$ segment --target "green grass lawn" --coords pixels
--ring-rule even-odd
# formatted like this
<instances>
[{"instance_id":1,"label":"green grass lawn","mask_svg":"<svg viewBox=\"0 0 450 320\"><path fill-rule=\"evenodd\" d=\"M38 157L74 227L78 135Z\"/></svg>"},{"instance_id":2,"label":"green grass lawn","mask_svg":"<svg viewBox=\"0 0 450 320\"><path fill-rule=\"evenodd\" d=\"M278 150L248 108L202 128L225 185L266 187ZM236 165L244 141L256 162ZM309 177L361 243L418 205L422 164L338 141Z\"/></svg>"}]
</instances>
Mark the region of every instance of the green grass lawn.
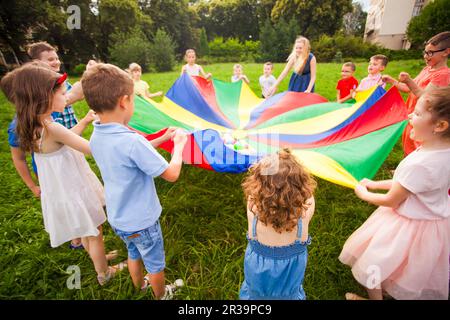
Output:
<instances>
[{"instance_id":1,"label":"green grass lawn","mask_svg":"<svg viewBox=\"0 0 450 320\"><path fill-rule=\"evenodd\" d=\"M184 165L180 179L174 185L157 178L156 185L163 209L161 220L165 244L166 260L166 277L169 282L181 277L187 284L178 295L177 299L237 299L240 286L243 279L243 260L246 243L245 235L247 226L244 200L240 185L243 175L221 174ZM40 203L25 186L16 172L12 162L7 141L7 127L14 114L14 107L0 94L1 147L0 152L1 177L2 185L0 193L0 299L152 299L151 293L143 294L135 292L127 270L121 273L106 287L98 286L93 265L85 252L69 250L66 244L54 249L49 246L49 238L44 230ZM357 198L351 190L317 179L316 212L310 227L312 242L309 248L309 256L304 285L308 299L343 299L346 291L364 293L354 280L349 268L338 262L338 256L345 241L366 219L375 208ZM331 100L336 98L335 86L340 76L340 64L318 64L316 92ZM149 82L151 91L168 90L179 74L180 66L174 72L154 74L144 74L143 79ZM416 76L423 67L423 61L392 61L384 72L396 77L401 70ZM390 170L394 169L402 157L401 146L398 142L392 153L377 174L377 179L391 178ZM105 223L104 228L106 250L120 249L120 259L126 259L127 252L122 242ZM250 85L257 95L261 94L257 78L262 74L262 64L244 64L244 72L251 80ZM226 81L230 80L233 64L203 65L206 72L212 72L214 77ZM69 290L65 284L69 276L66 271L70 265L77 265L81 270L81 289ZM80 119L89 109L84 101L73 105ZM367 75L367 63L357 63L356 77L360 79ZM274 73L277 77L284 64L275 64ZM91 167L100 176L93 159L88 157ZM285 79L278 91L286 90L289 79ZM83 135L88 139L92 131L91 125Z\"/></svg>"}]
</instances>

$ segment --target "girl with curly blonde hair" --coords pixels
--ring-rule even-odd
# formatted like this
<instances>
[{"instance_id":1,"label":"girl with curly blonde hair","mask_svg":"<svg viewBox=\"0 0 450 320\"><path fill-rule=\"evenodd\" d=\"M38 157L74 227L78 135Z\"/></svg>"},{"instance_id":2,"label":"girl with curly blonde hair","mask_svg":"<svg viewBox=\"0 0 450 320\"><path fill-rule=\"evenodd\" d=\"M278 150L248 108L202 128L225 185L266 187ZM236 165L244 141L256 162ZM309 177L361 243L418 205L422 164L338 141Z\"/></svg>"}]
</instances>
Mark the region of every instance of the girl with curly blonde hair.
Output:
<instances>
[{"instance_id":1,"label":"girl with curly blonde hair","mask_svg":"<svg viewBox=\"0 0 450 320\"><path fill-rule=\"evenodd\" d=\"M307 259L307 248L311 240L308 234L308 226L314 212L315 204L313 194L316 184L310 175L287 148L277 153L266 157L251 167L242 185L247 203L248 231L247 237L248 243L244 260L244 274L245 278L240 291L240 299L271 299L302 300L306 298L303 288L303 282Z\"/></svg>"}]
</instances>

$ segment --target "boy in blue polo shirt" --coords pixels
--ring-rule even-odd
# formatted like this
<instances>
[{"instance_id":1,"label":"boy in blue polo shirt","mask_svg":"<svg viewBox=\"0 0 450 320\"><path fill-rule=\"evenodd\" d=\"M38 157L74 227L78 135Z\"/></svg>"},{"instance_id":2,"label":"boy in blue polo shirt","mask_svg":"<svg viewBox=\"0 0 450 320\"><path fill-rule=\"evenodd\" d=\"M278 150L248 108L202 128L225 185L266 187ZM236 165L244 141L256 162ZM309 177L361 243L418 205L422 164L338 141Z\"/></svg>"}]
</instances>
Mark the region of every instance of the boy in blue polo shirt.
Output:
<instances>
[{"instance_id":1,"label":"boy in blue polo shirt","mask_svg":"<svg viewBox=\"0 0 450 320\"><path fill-rule=\"evenodd\" d=\"M97 114L100 120L94 123L94 131L90 140L92 154L100 170L104 183L108 220L113 229L126 244L128 251L128 267L134 284L137 288L146 289L150 283L157 299L170 298L174 285L165 286L164 270L165 266L165 258L162 234L159 219L162 209L155 189L154 178L160 176L167 181L174 182L178 179L182 165L182 152L188 137L182 131L171 128L161 137L150 142L139 134L126 128L134 110L134 85L127 73L113 65L100 63L87 70L82 77L82 86L87 103ZM153 148L172 138L174 142L174 150L170 164ZM144 278L141 259L148 273ZM182 280L178 279L175 283L182 286Z\"/></svg>"}]
</instances>

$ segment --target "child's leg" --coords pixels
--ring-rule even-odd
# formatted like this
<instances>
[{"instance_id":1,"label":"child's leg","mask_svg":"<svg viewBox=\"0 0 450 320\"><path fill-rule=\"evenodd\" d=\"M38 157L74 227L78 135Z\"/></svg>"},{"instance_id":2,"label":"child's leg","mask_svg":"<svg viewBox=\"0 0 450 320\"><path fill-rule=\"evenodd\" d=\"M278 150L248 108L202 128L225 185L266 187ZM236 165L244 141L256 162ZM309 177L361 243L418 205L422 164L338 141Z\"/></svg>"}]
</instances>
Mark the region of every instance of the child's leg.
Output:
<instances>
[{"instance_id":1,"label":"child's leg","mask_svg":"<svg viewBox=\"0 0 450 320\"><path fill-rule=\"evenodd\" d=\"M366 288L367 291L369 296L369 299L374 300L383 300L382 289L370 289Z\"/></svg>"},{"instance_id":2,"label":"child's leg","mask_svg":"<svg viewBox=\"0 0 450 320\"><path fill-rule=\"evenodd\" d=\"M98 275L105 275L108 269L108 267L105 253L103 240L102 227L98 226L99 234L96 236L86 237L82 239L83 245L86 243L85 247L89 254L94 264L95 269Z\"/></svg>"},{"instance_id":3,"label":"child's leg","mask_svg":"<svg viewBox=\"0 0 450 320\"><path fill-rule=\"evenodd\" d=\"M141 289L144 285L143 266L141 260L134 260L129 257L128 258L128 267L133 283L136 288Z\"/></svg>"},{"instance_id":4,"label":"child's leg","mask_svg":"<svg viewBox=\"0 0 450 320\"><path fill-rule=\"evenodd\" d=\"M165 275L164 270L160 272L155 274L149 274L150 280L151 285L156 299L160 300L163 297L165 293Z\"/></svg>"}]
</instances>

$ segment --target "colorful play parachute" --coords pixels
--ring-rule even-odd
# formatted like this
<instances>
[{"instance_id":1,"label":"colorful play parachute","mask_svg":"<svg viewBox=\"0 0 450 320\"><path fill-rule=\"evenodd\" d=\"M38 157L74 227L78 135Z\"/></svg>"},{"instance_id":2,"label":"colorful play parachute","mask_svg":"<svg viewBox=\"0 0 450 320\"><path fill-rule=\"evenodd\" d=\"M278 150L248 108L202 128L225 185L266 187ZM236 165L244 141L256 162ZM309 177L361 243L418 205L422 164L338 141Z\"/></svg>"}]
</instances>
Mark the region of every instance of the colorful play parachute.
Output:
<instances>
[{"instance_id":1,"label":"colorful play parachute","mask_svg":"<svg viewBox=\"0 0 450 320\"><path fill-rule=\"evenodd\" d=\"M406 125L407 114L403 99L395 87L386 92L382 87L376 87L358 94L354 103L343 103L329 102L318 94L290 92L284 92L267 99L258 98L244 81L230 83L217 80L207 81L200 77L190 77L184 74L174 84L160 103L138 97L135 98L135 112L128 126L143 134L150 140L164 133L164 129L171 126L183 128L190 133L188 143L184 149L183 158L185 162L210 170L237 173L246 171L250 165L263 156L285 147L290 147L304 165L316 176L347 187L354 187L360 179L373 177L394 146ZM160 146L167 151L172 151L173 143L168 141Z\"/></svg>"}]
</instances>

